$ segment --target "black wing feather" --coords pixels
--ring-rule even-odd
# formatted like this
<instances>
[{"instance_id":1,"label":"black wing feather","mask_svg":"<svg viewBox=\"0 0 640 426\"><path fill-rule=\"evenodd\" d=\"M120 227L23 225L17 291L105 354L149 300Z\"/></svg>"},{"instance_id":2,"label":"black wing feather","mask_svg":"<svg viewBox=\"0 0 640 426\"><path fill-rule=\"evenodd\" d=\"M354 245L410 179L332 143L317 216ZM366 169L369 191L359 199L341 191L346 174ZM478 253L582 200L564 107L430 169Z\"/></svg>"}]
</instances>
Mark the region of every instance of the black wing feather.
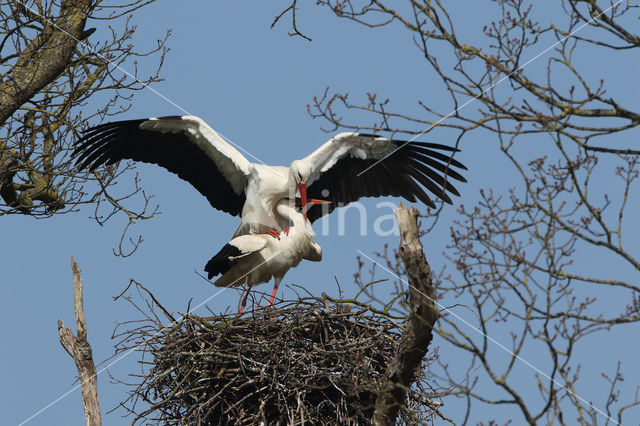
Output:
<instances>
[{"instance_id":1,"label":"black wing feather","mask_svg":"<svg viewBox=\"0 0 640 426\"><path fill-rule=\"evenodd\" d=\"M77 142L73 155L79 168L93 170L103 165L110 165L126 159L159 165L193 185L201 194L205 196L213 207L234 215L239 215L245 202L245 193L237 194L231 185L219 170L214 161L210 158L182 132L174 133L163 133L151 130L142 130L139 126L148 119L141 119L107 123L89 128ZM171 117L177 119L181 117Z\"/></svg>"},{"instance_id":2,"label":"black wing feather","mask_svg":"<svg viewBox=\"0 0 640 426\"><path fill-rule=\"evenodd\" d=\"M395 140L391 142L398 148L393 154L381 161L374 159L362 159L351 157L345 157L341 159L309 186L307 191L308 197L332 201L331 205L313 205L308 212L308 218L312 222L340 207L364 197L393 196L402 197L413 203L417 199L434 209L435 204L426 193L425 189L446 203L453 204L447 192L459 197L459 192L451 183L452 179L466 183L466 178L452 168L467 169L463 164L451 157L458 149L441 144L424 142L407 142ZM378 136L359 133L360 136L376 138ZM388 144L389 140L381 140L380 143Z\"/></svg>"},{"instance_id":3,"label":"black wing feather","mask_svg":"<svg viewBox=\"0 0 640 426\"><path fill-rule=\"evenodd\" d=\"M229 258L240 256L242 253L238 248L230 244L226 244L217 254L208 261L204 269L208 274L208 280L219 274L223 275L225 273L232 267L232 260Z\"/></svg>"}]
</instances>

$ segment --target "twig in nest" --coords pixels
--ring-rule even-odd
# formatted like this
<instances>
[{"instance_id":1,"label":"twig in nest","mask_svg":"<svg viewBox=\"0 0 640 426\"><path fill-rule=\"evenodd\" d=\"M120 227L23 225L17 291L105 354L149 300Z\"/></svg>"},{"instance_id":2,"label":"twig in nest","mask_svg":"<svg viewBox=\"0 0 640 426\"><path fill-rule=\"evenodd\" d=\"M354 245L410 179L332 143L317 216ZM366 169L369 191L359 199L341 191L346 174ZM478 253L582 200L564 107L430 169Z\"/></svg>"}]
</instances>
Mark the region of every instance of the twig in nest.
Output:
<instances>
[{"instance_id":1,"label":"twig in nest","mask_svg":"<svg viewBox=\"0 0 640 426\"><path fill-rule=\"evenodd\" d=\"M134 326L118 349L121 353L144 341L144 356L154 360L150 368L124 404L136 417L135 422L158 422L164 424L299 424L303 419L310 424L370 424L379 387L398 341L401 324L386 314L365 309L347 313L336 304L320 298L307 298L279 304L272 310L260 309L253 312L253 317L238 318L234 315L203 317L188 315L178 324L163 328L159 323L150 328L133 321ZM407 394L413 408L403 408L401 415L405 418L426 420L425 413L432 413L431 408L420 403L421 385L419 381ZM141 411L135 407L143 402L150 406ZM279 321L269 319L275 314Z\"/></svg>"}]
</instances>

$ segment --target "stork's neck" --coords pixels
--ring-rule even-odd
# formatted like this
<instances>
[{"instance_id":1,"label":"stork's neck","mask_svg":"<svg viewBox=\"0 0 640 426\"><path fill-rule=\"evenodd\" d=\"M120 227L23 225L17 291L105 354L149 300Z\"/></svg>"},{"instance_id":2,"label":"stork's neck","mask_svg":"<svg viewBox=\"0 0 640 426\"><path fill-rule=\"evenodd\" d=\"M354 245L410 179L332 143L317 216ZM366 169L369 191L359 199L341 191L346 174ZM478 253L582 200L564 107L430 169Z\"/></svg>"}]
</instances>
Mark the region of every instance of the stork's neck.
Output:
<instances>
[{"instance_id":1,"label":"stork's neck","mask_svg":"<svg viewBox=\"0 0 640 426\"><path fill-rule=\"evenodd\" d=\"M292 173L289 173L287 178L287 182L286 187L288 192L285 196L292 198L296 197L296 196L298 192L299 184L296 179L293 175Z\"/></svg>"},{"instance_id":2,"label":"stork's neck","mask_svg":"<svg viewBox=\"0 0 640 426\"><path fill-rule=\"evenodd\" d=\"M287 202L286 203L282 202L283 203L278 204L277 209L278 213L290 221L296 229L300 230L302 229L307 230L308 226L308 221L305 220L303 215Z\"/></svg>"}]
</instances>

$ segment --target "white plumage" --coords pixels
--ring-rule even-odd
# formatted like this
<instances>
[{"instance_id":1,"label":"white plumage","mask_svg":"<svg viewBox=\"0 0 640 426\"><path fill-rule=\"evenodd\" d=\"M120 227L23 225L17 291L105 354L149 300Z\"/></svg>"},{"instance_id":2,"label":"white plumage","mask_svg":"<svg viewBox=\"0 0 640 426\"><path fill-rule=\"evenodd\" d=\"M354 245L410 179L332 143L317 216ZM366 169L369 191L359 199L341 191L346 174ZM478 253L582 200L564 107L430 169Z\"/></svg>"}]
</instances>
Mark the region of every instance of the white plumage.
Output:
<instances>
[{"instance_id":1,"label":"white plumage","mask_svg":"<svg viewBox=\"0 0 640 426\"><path fill-rule=\"evenodd\" d=\"M446 192L459 195L449 180L466 181L451 167L466 168L451 156L456 149L444 145L421 142L404 142L368 134L350 132L337 134L304 159L293 161L289 167L263 165L249 162L246 158L201 119L194 116L173 116L107 123L88 129L78 143L74 153L81 168L93 169L104 164L112 164L124 159L158 164L188 181L207 198L213 207L241 217L242 221L235 235L267 233L270 229L282 229L283 219L277 216L276 207L278 202L285 197L293 198L298 192L305 204L308 187L309 197L328 199L333 203L330 209L316 207L309 210L309 218L312 222L337 207L345 205L362 197L399 196L411 201L419 200L435 208L425 189L447 203L452 203Z\"/></svg>"},{"instance_id":2,"label":"white plumage","mask_svg":"<svg viewBox=\"0 0 640 426\"><path fill-rule=\"evenodd\" d=\"M284 199L276 206L278 215L290 221L292 226L287 228L279 237L275 238L268 234L260 234L242 235L234 238L217 254L208 262L205 268L209 275L209 279L218 274L223 274L213 283L217 286L225 287L238 286L245 284L249 286L248 292L252 286L266 282L273 278L274 286L269 303L272 304L279 285L287 271L291 268L297 266L303 258L315 261L320 261L322 257L321 247L314 241L314 234L310 224L295 208L292 204L292 200ZM245 307L246 295L242 302L240 313Z\"/></svg>"},{"instance_id":3,"label":"white plumage","mask_svg":"<svg viewBox=\"0 0 640 426\"><path fill-rule=\"evenodd\" d=\"M214 283L221 286L252 285L267 281L274 276L275 285L273 295L287 270L297 265L302 259L321 260L321 248L314 242L310 223L335 209L363 197L398 196L411 201L419 200L431 207L436 206L424 190L451 204L448 193L459 195L451 180L466 181L454 168L467 169L452 156L458 149L439 144L409 141L403 142L369 134L350 132L337 134L305 158L293 161L289 167L273 166L251 163L200 118L193 116L172 116L106 123L87 129L73 153L80 168L94 169L126 159L160 165L193 185L215 208L241 217L241 223L229 244L208 263L205 269L211 278L219 273L224 275ZM304 216L296 212L286 200L293 200L299 192ZM307 206L307 201L314 198L332 202L327 208L312 203ZM295 223L288 234L275 239L291 222Z\"/></svg>"}]
</instances>

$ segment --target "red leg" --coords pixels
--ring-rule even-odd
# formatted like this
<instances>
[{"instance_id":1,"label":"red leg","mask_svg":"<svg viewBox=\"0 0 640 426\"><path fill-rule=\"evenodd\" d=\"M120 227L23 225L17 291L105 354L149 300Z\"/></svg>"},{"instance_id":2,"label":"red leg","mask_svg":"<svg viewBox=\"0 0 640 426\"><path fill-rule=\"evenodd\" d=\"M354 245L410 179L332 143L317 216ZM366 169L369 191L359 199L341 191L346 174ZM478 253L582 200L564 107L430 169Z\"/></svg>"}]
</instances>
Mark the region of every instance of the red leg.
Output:
<instances>
[{"instance_id":1,"label":"red leg","mask_svg":"<svg viewBox=\"0 0 640 426\"><path fill-rule=\"evenodd\" d=\"M273 302L279 285L282 278L274 278L274 285L271 296L269 302L267 309L273 306Z\"/></svg>"},{"instance_id":2,"label":"red leg","mask_svg":"<svg viewBox=\"0 0 640 426\"><path fill-rule=\"evenodd\" d=\"M272 308L273 308L273 302L279 285L282 278L274 278L274 285L267 309ZM275 315L272 315L271 318L272 321L275 321L276 319Z\"/></svg>"},{"instance_id":3,"label":"red leg","mask_svg":"<svg viewBox=\"0 0 640 426\"><path fill-rule=\"evenodd\" d=\"M290 229L290 227L285 227L283 231L287 236L288 236Z\"/></svg>"},{"instance_id":4,"label":"red leg","mask_svg":"<svg viewBox=\"0 0 640 426\"><path fill-rule=\"evenodd\" d=\"M275 238L280 239L279 236L280 233L274 229L272 229L268 231L268 234Z\"/></svg>"},{"instance_id":5,"label":"red leg","mask_svg":"<svg viewBox=\"0 0 640 426\"><path fill-rule=\"evenodd\" d=\"M238 316L239 318L242 314L246 305L246 302L250 291L253 285L249 284L245 294L242 300L240 308L238 312Z\"/></svg>"}]
</instances>

